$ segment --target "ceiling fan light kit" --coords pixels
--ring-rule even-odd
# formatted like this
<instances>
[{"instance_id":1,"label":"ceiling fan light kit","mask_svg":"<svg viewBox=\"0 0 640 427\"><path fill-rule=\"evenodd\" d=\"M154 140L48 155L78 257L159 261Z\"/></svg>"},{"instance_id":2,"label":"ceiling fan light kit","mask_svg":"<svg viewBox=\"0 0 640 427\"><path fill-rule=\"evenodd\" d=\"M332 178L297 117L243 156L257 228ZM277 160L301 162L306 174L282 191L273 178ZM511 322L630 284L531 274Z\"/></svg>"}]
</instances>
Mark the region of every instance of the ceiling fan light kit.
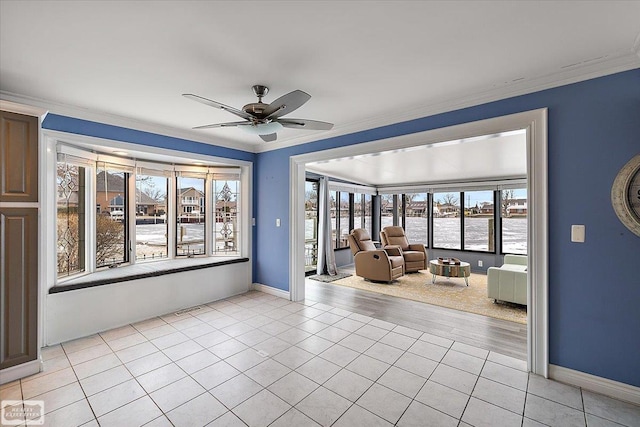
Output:
<instances>
[{"instance_id":1,"label":"ceiling fan light kit","mask_svg":"<svg viewBox=\"0 0 640 427\"><path fill-rule=\"evenodd\" d=\"M269 104L262 103L262 98L268 93L269 88L263 85L254 85L252 89L259 102L246 104L241 110L194 94L182 94L187 98L231 113L244 119L244 121L213 124L194 127L193 129L208 129L226 127L237 127L248 133L259 135L265 142L275 141L278 137L276 132L285 127L297 129L318 130L328 130L334 127L332 123L303 119L281 119L281 117L297 109L308 101L312 96L298 89L282 96Z\"/></svg>"}]
</instances>

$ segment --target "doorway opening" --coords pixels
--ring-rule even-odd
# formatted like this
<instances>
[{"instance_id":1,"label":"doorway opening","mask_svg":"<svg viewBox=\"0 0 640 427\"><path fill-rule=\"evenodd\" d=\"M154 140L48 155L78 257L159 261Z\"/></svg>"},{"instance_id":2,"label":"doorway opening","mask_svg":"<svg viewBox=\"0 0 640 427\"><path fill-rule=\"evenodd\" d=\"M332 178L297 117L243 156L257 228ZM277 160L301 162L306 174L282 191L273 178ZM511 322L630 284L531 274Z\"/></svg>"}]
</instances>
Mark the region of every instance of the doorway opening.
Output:
<instances>
[{"instance_id":1,"label":"doorway opening","mask_svg":"<svg viewBox=\"0 0 640 427\"><path fill-rule=\"evenodd\" d=\"M290 296L292 300L297 301L304 299L304 189L306 165L307 163L392 150L410 149L415 147L435 145L444 141L462 140L482 135L489 135L521 129L526 130L526 145L527 199L531 208L528 214L528 244L527 304L529 308L527 315L527 364L529 370L544 377L548 376L548 242L547 232L548 226L547 211L547 109L541 109L511 115L365 143L295 156L290 158L290 204L291 214L290 229L292 240L290 255Z\"/></svg>"}]
</instances>

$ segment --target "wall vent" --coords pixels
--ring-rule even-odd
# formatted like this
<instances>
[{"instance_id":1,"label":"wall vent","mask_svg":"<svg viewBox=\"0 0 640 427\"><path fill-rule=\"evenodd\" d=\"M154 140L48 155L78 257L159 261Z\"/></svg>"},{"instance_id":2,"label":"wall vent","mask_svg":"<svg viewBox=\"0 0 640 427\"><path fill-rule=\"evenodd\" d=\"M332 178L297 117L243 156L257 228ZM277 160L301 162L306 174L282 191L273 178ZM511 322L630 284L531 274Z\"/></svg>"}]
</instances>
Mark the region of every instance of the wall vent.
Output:
<instances>
[{"instance_id":1,"label":"wall vent","mask_svg":"<svg viewBox=\"0 0 640 427\"><path fill-rule=\"evenodd\" d=\"M175 313L176 316L181 316L188 313L202 309L202 306L196 306L194 307L187 308L176 312Z\"/></svg>"}]
</instances>

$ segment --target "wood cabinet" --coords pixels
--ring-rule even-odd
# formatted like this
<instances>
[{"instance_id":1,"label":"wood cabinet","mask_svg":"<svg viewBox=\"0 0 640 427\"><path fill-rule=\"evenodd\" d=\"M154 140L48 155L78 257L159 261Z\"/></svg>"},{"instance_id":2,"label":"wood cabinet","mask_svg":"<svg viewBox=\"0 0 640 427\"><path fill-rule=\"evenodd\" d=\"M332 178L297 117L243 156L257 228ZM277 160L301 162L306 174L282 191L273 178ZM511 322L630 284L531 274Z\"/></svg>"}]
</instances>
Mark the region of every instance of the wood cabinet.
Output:
<instances>
[{"instance_id":1,"label":"wood cabinet","mask_svg":"<svg viewBox=\"0 0 640 427\"><path fill-rule=\"evenodd\" d=\"M0 202L38 202L38 118L10 112L0 111L0 157L1 161L0 168Z\"/></svg>"},{"instance_id":2,"label":"wood cabinet","mask_svg":"<svg viewBox=\"0 0 640 427\"><path fill-rule=\"evenodd\" d=\"M0 309L1 318L0 369L9 367L37 359L37 325L38 293L37 277L38 245L38 213L36 208L0 208L0 263L2 267L2 272L0 278L0 294L2 303Z\"/></svg>"},{"instance_id":3,"label":"wood cabinet","mask_svg":"<svg viewBox=\"0 0 640 427\"><path fill-rule=\"evenodd\" d=\"M38 222L39 215L38 192L38 118L0 110L0 369L12 368L38 359ZM12 375L3 375L5 379Z\"/></svg>"}]
</instances>

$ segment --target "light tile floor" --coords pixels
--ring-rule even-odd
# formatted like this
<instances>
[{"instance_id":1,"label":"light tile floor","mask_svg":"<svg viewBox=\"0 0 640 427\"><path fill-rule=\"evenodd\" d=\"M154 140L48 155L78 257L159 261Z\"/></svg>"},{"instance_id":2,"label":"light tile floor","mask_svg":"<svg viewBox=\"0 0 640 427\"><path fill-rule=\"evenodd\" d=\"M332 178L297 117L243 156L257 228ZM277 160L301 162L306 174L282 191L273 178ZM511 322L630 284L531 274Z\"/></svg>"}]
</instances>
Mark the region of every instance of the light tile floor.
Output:
<instances>
[{"instance_id":1,"label":"light tile floor","mask_svg":"<svg viewBox=\"0 0 640 427\"><path fill-rule=\"evenodd\" d=\"M525 362L503 355L311 301L295 303L256 291L208 304L182 315L170 314L43 349L44 372L0 387L1 400L44 400L46 426L55 426L246 426L436 426L640 426L640 407L526 373Z\"/></svg>"}]
</instances>

